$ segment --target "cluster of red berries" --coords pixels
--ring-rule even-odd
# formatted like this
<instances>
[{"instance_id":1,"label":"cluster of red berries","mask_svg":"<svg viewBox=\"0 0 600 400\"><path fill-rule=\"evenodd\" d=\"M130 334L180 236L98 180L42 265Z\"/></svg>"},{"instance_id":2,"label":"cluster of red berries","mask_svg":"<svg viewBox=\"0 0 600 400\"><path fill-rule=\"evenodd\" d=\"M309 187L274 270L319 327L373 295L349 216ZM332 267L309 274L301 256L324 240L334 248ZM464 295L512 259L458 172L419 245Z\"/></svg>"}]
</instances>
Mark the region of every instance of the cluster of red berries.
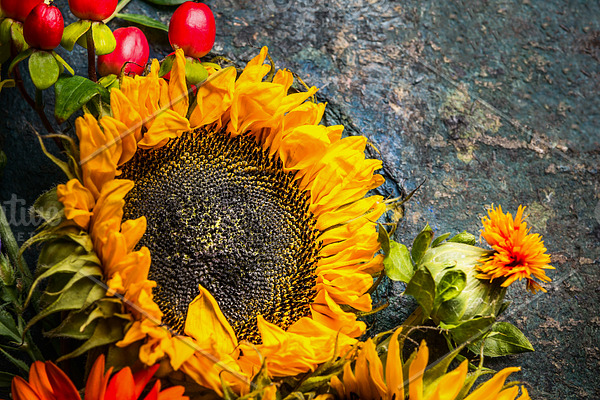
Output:
<instances>
[{"instance_id":1,"label":"cluster of red berries","mask_svg":"<svg viewBox=\"0 0 600 400\"><path fill-rule=\"evenodd\" d=\"M31 47L43 50L52 50L61 43L64 29L64 21L60 10L51 3L47 4L44 0L0 0L3 16L23 22L23 33L25 40ZM207 54L212 48L215 38L215 20L210 8L204 4L187 1L179 6L174 13L170 22L168 35L171 45L176 49L181 48L187 57L197 59ZM116 40L116 47L113 52L98 57L98 71L101 75L120 74L123 67L125 74L141 74L148 60L149 54L149 47L147 39L141 30L135 27L117 28L113 33ZM101 21L110 17L116 9L118 0L69 0L69 8L74 15L81 19L96 21Z\"/></svg>"}]
</instances>

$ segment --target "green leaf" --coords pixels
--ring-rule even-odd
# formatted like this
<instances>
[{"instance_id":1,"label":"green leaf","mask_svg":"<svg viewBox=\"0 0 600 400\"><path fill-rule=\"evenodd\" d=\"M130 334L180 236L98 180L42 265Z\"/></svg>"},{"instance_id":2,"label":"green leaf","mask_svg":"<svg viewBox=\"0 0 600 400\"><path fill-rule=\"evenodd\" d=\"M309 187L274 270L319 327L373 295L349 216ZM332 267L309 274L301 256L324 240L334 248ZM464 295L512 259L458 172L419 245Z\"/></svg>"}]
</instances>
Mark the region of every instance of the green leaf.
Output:
<instances>
[{"instance_id":1,"label":"green leaf","mask_svg":"<svg viewBox=\"0 0 600 400\"><path fill-rule=\"evenodd\" d=\"M384 253L388 255L390 251L390 240L389 235L386 229L382 224L378 223L378 240Z\"/></svg>"},{"instance_id":2,"label":"green leaf","mask_svg":"<svg viewBox=\"0 0 600 400\"><path fill-rule=\"evenodd\" d=\"M96 327L95 323L90 324L82 331L81 327L85 324L88 318L88 310L81 310L83 311L69 313L65 319L61 322L59 326L49 331L44 333L44 335L53 338L68 338L80 340L86 340L91 337Z\"/></svg>"},{"instance_id":3,"label":"green leaf","mask_svg":"<svg viewBox=\"0 0 600 400\"><path fill-rule=\"evenodd\" d=\"M435 301L439 304L452 299L459 295L462 292L466 285L467 277L464 271L458 270L449 270L443 275L436 288L436 296Z\"/></svg>"},{"instance_id":4,"label":"green leaf","mask_svg":"<svg viewBox=\"0 0 600 400\"><path fill-rule=\"evenodd\" d=\"M150 17L144 15L134 14L130 14L116 13L114 16L123 20L151 28L162 30L168 33L168 26L157 20Z\"/></svg>"},{"instance_id":5,"label":"green leaf","mask_svg":"<svg viewBox=\"0 0 600 400\"><path fill-rule=\"evenodd\" d=\"M119 83L117 75L113 74L109 74L109 75L103 77L98 80L98 84L109 90L113 88L117 88L119 87Z\"/></svg>"},{"instance_id":6,"label":"green leaf","mask_svg":"<svg viewBox=\"0 0 600 400\"><path fill-rule=\"evenodd\" d=\"M4 18L0 24L0 44L2 45L9 44L12 42L11 31L11 26L15 21L9 18Z\"/></svg>"},{"instance_id":7,"label":"green leaf","mask_svg":"<svg viewBox=\"0 0 600 400\"><path fill-rule=\"evenodd\" d=\"M111 53L115 50L116 46L116 40L112 32L109 27L105 24L101 22L94 22L92 25L92 31L94 44L96 55L105 55Z\"/></svg>"},{"instance_id":8,"label":"green leaf","mask_svg":"<svg viewBox=\"0 0 600 400\"><path fill-rule=\"evenodd\" d=\"M418 234L413 243L411 250L411 255L413 260L415 264L418 264L421 259L430 245L432 241L434 235L433 231L427 223L425 228Z\"/></svg>"},{"instance_id":9,"label":"green leaf","mask_svg":"<svg viewBox=\"0 0 600 400\"><path fill-rule=\"evenodd\" d=\"M74 351L68 354L61 356L57 361L59 362L66 359L77 357L97 347L107 345L118 341L123 338L123 325L118 319L111 319L109 320L99 320L98 324L97 324L93 334L90 338Z\"/></svg>"},{"instance_id":10,"label":"green leaf","mask_svg":"<svg viewBox=\"0 0 600 400\"><path fill-rule=\"evenodd\" d=\"M74 70L59 54L54 51L51 52L55 59L67 69L71 75L75 75L75 71Z\"/></svg>"},{"instance_id":11,"label":"green leaf","mask_svg":"<svg viewBox=\"0 0 600 400\"><path fill-rule=\"evenodd\" d=\"M87 31L91 28L92 22L88 20L80 20L69 25L64 29L63 36L61 42L61 46L67 50L72 51L75 44Z\"/></svg>"},{"instance_id":12,"label":"green leaf","mask_svg":"<svg viewBox=\"0 0 600 400\"><path fill-rule=\"evenodd\" d=\"M19 23L13 23L10 27L12 42L12 44L15 48L17 52L21 52L29 49L29 46L25 40L23 34L23 24Z\"/></svg>"},{"instance_id":13,"label":"green leaf","mask_svg":"<svg viewBox=\"0 0 600 400\"><path fill-rule=\"evenodd\" d=\"M414 269L409 252L406 246L391 240L389 243L390 248L388 253L383 260L386 275L392 280L397 281L401 281L407 283L410 281L414 273Z\"/></svg>"},{"instance_id":14,"label":"green leaf","mask_svg":"<svg viewBox=\"0 0 600 400\"><path fill-rule=\"evenodd\" d=\"M183 3L188 0L145 0L148 2L159 5L168 6L172 6L179 5Z\"/></svg>"},{"instance_id":15,"label":"green leaf","mask_svg":"<svg viewBox=\"0 0 600 400\"><path fill-rule=\"evenodd\" d=\"M450 239L448 239L448 242L462 243L464 244L471 245L475 245L476 241L476 237L473 235L465 231L462 232L454 236Z\"/></svg>"},{"instance_id":16,"label":"green leaf","mask_svg":"<svg viewBox=\"0 0 600 400\"><path fill-rule=\"evenodd\" d=\"M21 335L18 329L14 319L12 315L4 310L0 310L0 336L3 337L8 338L17 343L21 343Z\"/></svg>"},{"instance_id":17,"label":"green leaf","mask_svg":"<svg viewBox=\"0 0 600 400\"><path fill-rule=\"evenodd\" d=\"M56 312L81 309L86 307L95 301L105 296L106 290L90 279L80 279L72 285L71 289L61 293L50 305L46 307L37 314L29 321L26 329L28 329L40 320Z\"/></svg>"},{"instance_id":18,"label":"green leaf","mask_svg":"<svg viewBox=\"0 0 600 400\"><path fill-rule=\"evenodd\" d=\"M424 313L425 317L429 317L433 308L435 295L435 282L431 274L427 268L419 268L416 272L408 284L405 293L414 297L422 308Z\"/></svg>"},{"instance_id":19,"label":"green leaf","mask_svg":"<svg viewBox=\"0 0 600 400\"><path fill-rule=\"evenodd\" d=\"M432 242L431 247L433 248L438 246L446 239L450 236L450 233L446 233L438 237Z\"/></svg>"},{"instance_id":20,"label":"green leaf","mask_svg":"<svg viewBox=\"0 0 600 400\"><path fill-rule=\"evenodd\" d=\"M4 371L0 372L0 388L7 388L11 387L12 381L12 380L16 375L13 374L8 372L2 372Z\"/></svg>"},{"instance_id":21,"label":"green leaf","mask_svg":"<svg viewBox=\"0 0 600 400\"><path fill-rule=\"evenodd\" d=\"M495 320L495 317L479 317L466 321L451 329L450 333L455 342L460 345L466 343L473 343L489 330Z\"/></svg>"},{"instance_id":22,"label":"green leaf","mask_svg":"<svg viewBox=\"0 0 600 400\"><path fill-rule=\"evenodd\" d=\"M208 77L208 71L204 67L198 60L191 60L187 59L185 67L186 80L191 84L197 85L205 81Z\"/></svg>"},{"instance_id":23,"label":"green leaf","mask_svg":"<svg viewBox=\"0 0 600 400\"><path fill-rule=\"evenodd\" d=\"M484 351L484 356L495 357L534 351L534 349L530 342L518 328L507 322L498 322L493 325L489 335L486 336L483 349ZM473 347L472 351L479 352L479 347L480 343L476 343L471 347Z\"/></svg>"},{"instance_id":24,"label":"green leaf","mask_svg":"<svg viewBox=\"0 0 600 400\"><path fill-rule=\"evenodd\" d=\"M165 75L169 72L170 72L175 59L175 55L169 55L162 61L160 66L159 73L159 77L163 77Z\"/></svg>"},{"instance_id":25,"label":"green leaf","mask_svg":"<svg viewBox=\"0 0 600 400\"><path fill-rule=\"evenodd\" d=\"M1 347L0 348L0 353L2 353L8 360L9 361L16 366L22 371L25 373L29 373L29 367L26 363L21 360L16 358L10 354Z\"/></svg>"},{"instance_id":26,"label":"green leaf","mask_svg":"<svg viewBox=\"0 0 600 400\"><path fill-rule=\"evenodd\" d=\"M29 57L34 51L35 50L30 48L20 53L14 58L10 64L8 69L8 73L10 74L17 64L22 61Z\"/></svg>"},{"instance_id":27,"label":"green leaf","mask_svg":"<svg viewBox=\"0 0 600 400\"><path fill-rule=\"evenodd\" d=\"M50 52L41 50L37 51L34 51L28 61L30 75L33 82L37 89L44 90L53 85L58 79L60 72L60 65Z\"/></svg>"},{"instance_id":28,"label":"green leaf","mask_svg":"<svg viewBox=\"0 0 600 400\"><path fill-rule=\"evenodd\" d=\"M110 96L108 90L101 85L81 76L76 76L71 77L65 76L60 77L56 83L55 88L55 94L56 102L54 115L59 123L66 121L72 114L80 109L96 95L101 95L107 102Z\"/></svg>"}]
</instances>

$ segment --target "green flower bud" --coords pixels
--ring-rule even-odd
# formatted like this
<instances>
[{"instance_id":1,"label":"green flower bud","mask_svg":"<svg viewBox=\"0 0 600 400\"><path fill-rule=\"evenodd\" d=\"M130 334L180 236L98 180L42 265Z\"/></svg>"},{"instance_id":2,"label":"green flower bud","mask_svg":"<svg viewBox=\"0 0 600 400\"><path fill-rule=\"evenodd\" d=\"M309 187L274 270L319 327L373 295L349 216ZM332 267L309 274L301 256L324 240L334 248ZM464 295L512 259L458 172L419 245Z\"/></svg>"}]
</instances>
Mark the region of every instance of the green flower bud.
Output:
<instances>
[{"instance_id":1,"label":"green flower bud","mask_svg":"<svg viewBox=\"0 0 600 400\"><path fill-rule=\"evenodd\" d=\"M436 302L431 317L437 325L441 322L447 325L455 325L479 316L497 316L503 306L506 289L494 283L476 278L477 272L476 267L480 260L489 254L488 250L462 243L446 242L436 247L429 248L419 262L419 267L424 266L429 270L435 281L437 290L447 285L439 285L443 279L452 287L453 283L448 281L448 277L459 275L463 280L456 279L458 283L453 288L457 293L456 286L465 288L450 299L442 301L440 293L436 293ZM454 272L444 278L449 271L461 271L465 274Z\"/></svg>"}]
</instances>

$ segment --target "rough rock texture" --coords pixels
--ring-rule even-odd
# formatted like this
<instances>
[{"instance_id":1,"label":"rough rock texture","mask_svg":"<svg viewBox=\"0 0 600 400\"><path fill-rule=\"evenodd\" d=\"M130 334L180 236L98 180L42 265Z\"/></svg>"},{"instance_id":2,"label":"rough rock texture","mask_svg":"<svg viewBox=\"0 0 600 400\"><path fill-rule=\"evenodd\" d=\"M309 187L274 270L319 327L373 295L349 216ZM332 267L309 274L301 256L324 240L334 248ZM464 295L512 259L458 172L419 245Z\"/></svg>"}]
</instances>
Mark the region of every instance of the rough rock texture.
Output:
<instances>
[{"instance_id":1,"label":"rough rock texture","mask_svg":"<svg viewBox=\"0 0 600 400\"><path fill-rule=\"evenodd\" d=\"M520 203L528 206L530 226L543 235L557 270L551 271L548 293L532 296L515 284L508 294L514 303L505 318L527 333L537 352L491 361L494 368L520 364L524 371L517 377L529 383L533 399L600 399L600 201L598 111L600 107L600 4L588 1L445 1L305 0L290 2L279 0L247 1L210 0L218 24L215 51L241 63L256 54L261 46L267 45L277 66L295 71L309 84L321 87L320 96L331 104L330 123L344 121L366 136L379 149L388 183L383 191L393 197L403 189L409 192L425 180L425 184L408 205L396 238L408 244L427 221L438 233L467 231L477 233L487 205L496 204L514 212ZM0 192L0 200L9 201L13 192L30 206L37 195L63 178L43 156L26 121L42 131L34 116L12 90L3 90L0 99L0 143L9 157ZM392 305L375 322L375 331L401 322L408 306L398 296L403 289L389 284L386 290ZM173 8L157 8L134 0L126 10L151 15L167 22ZM152 54L164 57L169 51L166 34L154 31L150 39ZM73 53L77 70L85 72L83 51ZM32 226L20 225L15 228L26 237ZM58 2L66 11L66 0Z\"/></svg>"}]
</instances>

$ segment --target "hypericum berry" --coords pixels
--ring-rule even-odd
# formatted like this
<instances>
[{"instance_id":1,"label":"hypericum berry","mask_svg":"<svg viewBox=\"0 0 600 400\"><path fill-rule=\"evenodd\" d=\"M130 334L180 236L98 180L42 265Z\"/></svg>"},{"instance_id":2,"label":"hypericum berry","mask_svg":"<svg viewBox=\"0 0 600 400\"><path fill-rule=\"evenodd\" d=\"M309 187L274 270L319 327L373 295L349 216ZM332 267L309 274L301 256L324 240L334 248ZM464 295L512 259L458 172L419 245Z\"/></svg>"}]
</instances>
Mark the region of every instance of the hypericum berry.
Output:
<instances>
[{"instance_id":1,"label":"hypericum berry","mask_svg":"<svg viewBox=\"0 0 600 400\"><path fill-rule=\"evenodd\" d=\"M113 33L116 40L116 48L112 53L98 57L98 71L100 75L105 76L111 74L119 75L124 64L127 63L124 70L124 75L135 74L140 75L143 71L149 57L149 45L147 39L142 31L136 27L117 28Z\"/></svg>"},{"instance_id":2,"label":"hypericum berry","mask_svg":"<svg viewBox=\"0 0 600 400\"><path fill-rule=\"evenodd\" d=\"M23 22L34 7L43 2L45 0L1 0L0 4L3 12L5 16Z\"/></svg>"},{"instance_id":3,"label":"hypericum berry","mask_svg":"<svg viewBox=\"0 0 600 400\"><path fill-rule=\"evenodd\" d=\"M71 12L80 19L86 19L96 21L101 21L111 16L117 7L118 0L70 0L68 1Z\"/></svg>"},{"instance_id":4,"label":"hypericum berry","mask_svg":"<svg viewBox=\"0 0 600 400\"><path fill-rule=\"evenodd\" d=\"M214 43L216 30L214 17L212 12L206 4L187 1L179 6L174 12L170 22L168 35L170 43L174 49L182 48L185 55L194 58L199 58L204 56L211 50Z\"/></svg>"},{"instance_id":5,"label":"hypericum berry","mask_svg":"<svg viewBox=\"0 0 600 400\"><path fill-rule=\"evenodd\" d=\"M42 3L34 7L25 20L23 28L24 37L27 43L32 47L45 50L51 50L55 48L60 44L64 28L64 22L63 17L59 9L55 6Z\"/></svg>"}]
</instances>

